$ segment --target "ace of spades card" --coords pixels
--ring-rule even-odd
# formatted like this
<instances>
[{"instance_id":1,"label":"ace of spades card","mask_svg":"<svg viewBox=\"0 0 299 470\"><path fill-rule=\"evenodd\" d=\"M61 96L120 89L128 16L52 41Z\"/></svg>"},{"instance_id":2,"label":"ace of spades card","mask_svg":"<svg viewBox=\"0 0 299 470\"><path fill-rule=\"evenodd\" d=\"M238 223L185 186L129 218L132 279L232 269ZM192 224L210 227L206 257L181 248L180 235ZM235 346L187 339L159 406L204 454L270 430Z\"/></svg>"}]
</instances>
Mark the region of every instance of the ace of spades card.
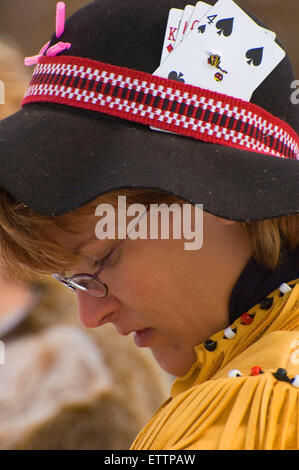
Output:
<instances>
[{"instance_id":1,"label":"ace of spades card","mask_svg":"<svg viewBox=\"0 0 299 470\"><path fill-rule=\"evenodd\" d=\"M231 0L219 0L207 13L201 20L199 25L185 37L181 44L173 51L153 74L159 76L167 78L178 77L182 82L245 100L250 101L252 95L255 90L281 61L285 56L285 51L258 25L239 7Z\"/></svg>"}]
</instances>

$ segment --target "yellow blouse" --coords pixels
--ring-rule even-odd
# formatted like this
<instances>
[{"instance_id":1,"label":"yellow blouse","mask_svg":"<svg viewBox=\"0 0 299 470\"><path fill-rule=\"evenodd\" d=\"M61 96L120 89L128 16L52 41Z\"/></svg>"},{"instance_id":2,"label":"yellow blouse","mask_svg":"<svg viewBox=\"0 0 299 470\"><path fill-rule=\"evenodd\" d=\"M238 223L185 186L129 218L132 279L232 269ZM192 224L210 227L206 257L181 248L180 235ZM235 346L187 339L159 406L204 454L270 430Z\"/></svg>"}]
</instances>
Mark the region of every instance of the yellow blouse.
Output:
<instances>
[{"instance_id":1,"label":"yellow blouse","mask_svg":"<svg viewBox=\"0 0 299 470\"><path fill-rule=\"evenodd\" d=\"M162 405L150 421L139 434L131 446L132 450L299 450L299 278L281 285L281 286L266 297L266 301L251 308L247 315L239 317L230 327L213 335L208 343L198 345L195 349L197 359L185 376L176 379L171 388L171 395Z\"/></svg>"}]
</instances>

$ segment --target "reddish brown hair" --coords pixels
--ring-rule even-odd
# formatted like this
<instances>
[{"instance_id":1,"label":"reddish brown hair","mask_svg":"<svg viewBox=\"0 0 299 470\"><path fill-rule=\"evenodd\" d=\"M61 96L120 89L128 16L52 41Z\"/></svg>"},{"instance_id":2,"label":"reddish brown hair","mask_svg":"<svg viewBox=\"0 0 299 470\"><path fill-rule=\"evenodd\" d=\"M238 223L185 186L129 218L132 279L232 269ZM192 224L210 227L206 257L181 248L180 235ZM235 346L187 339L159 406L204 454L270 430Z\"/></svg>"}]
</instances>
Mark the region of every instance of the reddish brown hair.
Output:
<instances>
[{"instance_id":1,"label":"reddish brown hair","mask_svg":"<svg viewBox=\"0 0 299 470\"><path fill-rule=\"evenodd\" d=\"M181 204L185 202L174 196L155 190L136 189L118 190L99 197L77 210L61 216L43 216L31 210L23 204L15 202L5 191L0 190L0 240L2 252L1 261L2 266L8 276L17 279L27 277L32 272L47 274L51 272L63 272L69 270L78 261L72 250L58 244L53 237L53 233L58 229L66 233L77 234L83 233L87 226L87 219L95 213L95 209L99 203L109 203L116 207L119 194L127 197L127 204L140 203L147 207L150 203L177 203ZM299 242L299 213L280 218L249 222L239 222L252 246L252 254L259 263L273 270L283 261L285 248L295 251Z\"/></svg>"}]
</instances>

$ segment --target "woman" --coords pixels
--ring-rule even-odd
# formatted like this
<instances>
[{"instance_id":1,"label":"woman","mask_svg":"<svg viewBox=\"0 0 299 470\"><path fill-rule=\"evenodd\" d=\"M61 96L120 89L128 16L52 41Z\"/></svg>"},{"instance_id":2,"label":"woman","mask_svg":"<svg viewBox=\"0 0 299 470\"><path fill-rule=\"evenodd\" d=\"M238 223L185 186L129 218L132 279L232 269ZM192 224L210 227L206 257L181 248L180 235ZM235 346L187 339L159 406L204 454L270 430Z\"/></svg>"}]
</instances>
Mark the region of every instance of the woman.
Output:
<instances>
[{"instance_id":1,"label":"woman","mask_svg":"<svg viewBox=\"0 0 299 470\"><path fill-rule=\"evenodd\" d=\"M298 197L298 110L290 101L289 85L294 78L287 56L254 92L251 102L150 75L158 66L169 8L181 6L181 1L147 2L104 0L91 3L73 15L62 29L56 32L36 57L26 59L26 64L38 64L20 112L1 123L2 161L0 220L3 252L8 270L16 276L21 267L43 272L54 272L57 279L76 291L79 317L85 327L96 328L110 321L121 335L134 332L136 345L149 348L162 368L177 377L169 398L135 440L131 449L297 449L299 374L297 354L299 336ZM130 238L134 225L117 238L99 236L98 215L118 207L119 196L126 196L125 208L138 203L138 218L144 214L147 225L133 219L143 229L153 224L151 204L192 203L191 222L195 225L198 209L203 217L203 244L200 250L184 250L187 236L175 237L175 229L186 224L182 218L166 239L162 235L162 221L158 238ZM148 126L172 132L163 133L151 130ZM118 213L115 225L124 217ZM27 160L20 160L20 152Z\"/></svg>"},{"instance_id":2,"label":"woman","mask_svg":"<svg viewBox=\"0 0 299 470\"><path fill-rule=\"evenodd\" d=\"M76 299L72 292L67 290L50 276L35 275L21 282L7 279L1 272L0 277L0 377L1 384L0 405L0 449L71 449L128 449L136 434L152 415L163 399L167 397L170 379L151 359L149 351L136 348L134 342L118 335L110 324L100 329L83 329L76 317ZM5 84L5 104L0 107L1 116L6 117L19 109L20 102L26 90L29 76L23 65L23 57L16 44L0 37L0 76ZM137 372L139 379L137 384L134 376Z\"/></svg>"}]
</instances>

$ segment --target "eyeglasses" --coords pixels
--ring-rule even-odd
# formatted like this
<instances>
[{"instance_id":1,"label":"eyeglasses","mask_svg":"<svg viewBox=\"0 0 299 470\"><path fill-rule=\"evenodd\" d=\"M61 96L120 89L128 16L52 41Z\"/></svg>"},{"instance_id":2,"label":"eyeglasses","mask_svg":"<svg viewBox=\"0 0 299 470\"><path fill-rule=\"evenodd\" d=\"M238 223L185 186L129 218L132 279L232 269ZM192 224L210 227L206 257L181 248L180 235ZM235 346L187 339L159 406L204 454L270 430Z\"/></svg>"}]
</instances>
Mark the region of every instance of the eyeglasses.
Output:
<instances>
[{"instance_id":1,"label":"eyeglasses","mask_svg":"<svg viewBox=\"0 0 299 470\"><path fill-rule=\"evenodd\" d=\"M98 277L114 255L126 240L128 238L124 238L119 244L109 255L104 261L96 272L96 273L92 275L84 273L76 274L71 277L62 276L56 273L52 273L52 277L73 291L78 291L76 290L84 291L85 293L95 297L102 298L106 297L108 293L108 285L101 281ZM148 208L140 217L135 225L130 230L127 235L129 235L132 231L138 224L142 218L147 212Z\"/></svg>"}]
</instances>

